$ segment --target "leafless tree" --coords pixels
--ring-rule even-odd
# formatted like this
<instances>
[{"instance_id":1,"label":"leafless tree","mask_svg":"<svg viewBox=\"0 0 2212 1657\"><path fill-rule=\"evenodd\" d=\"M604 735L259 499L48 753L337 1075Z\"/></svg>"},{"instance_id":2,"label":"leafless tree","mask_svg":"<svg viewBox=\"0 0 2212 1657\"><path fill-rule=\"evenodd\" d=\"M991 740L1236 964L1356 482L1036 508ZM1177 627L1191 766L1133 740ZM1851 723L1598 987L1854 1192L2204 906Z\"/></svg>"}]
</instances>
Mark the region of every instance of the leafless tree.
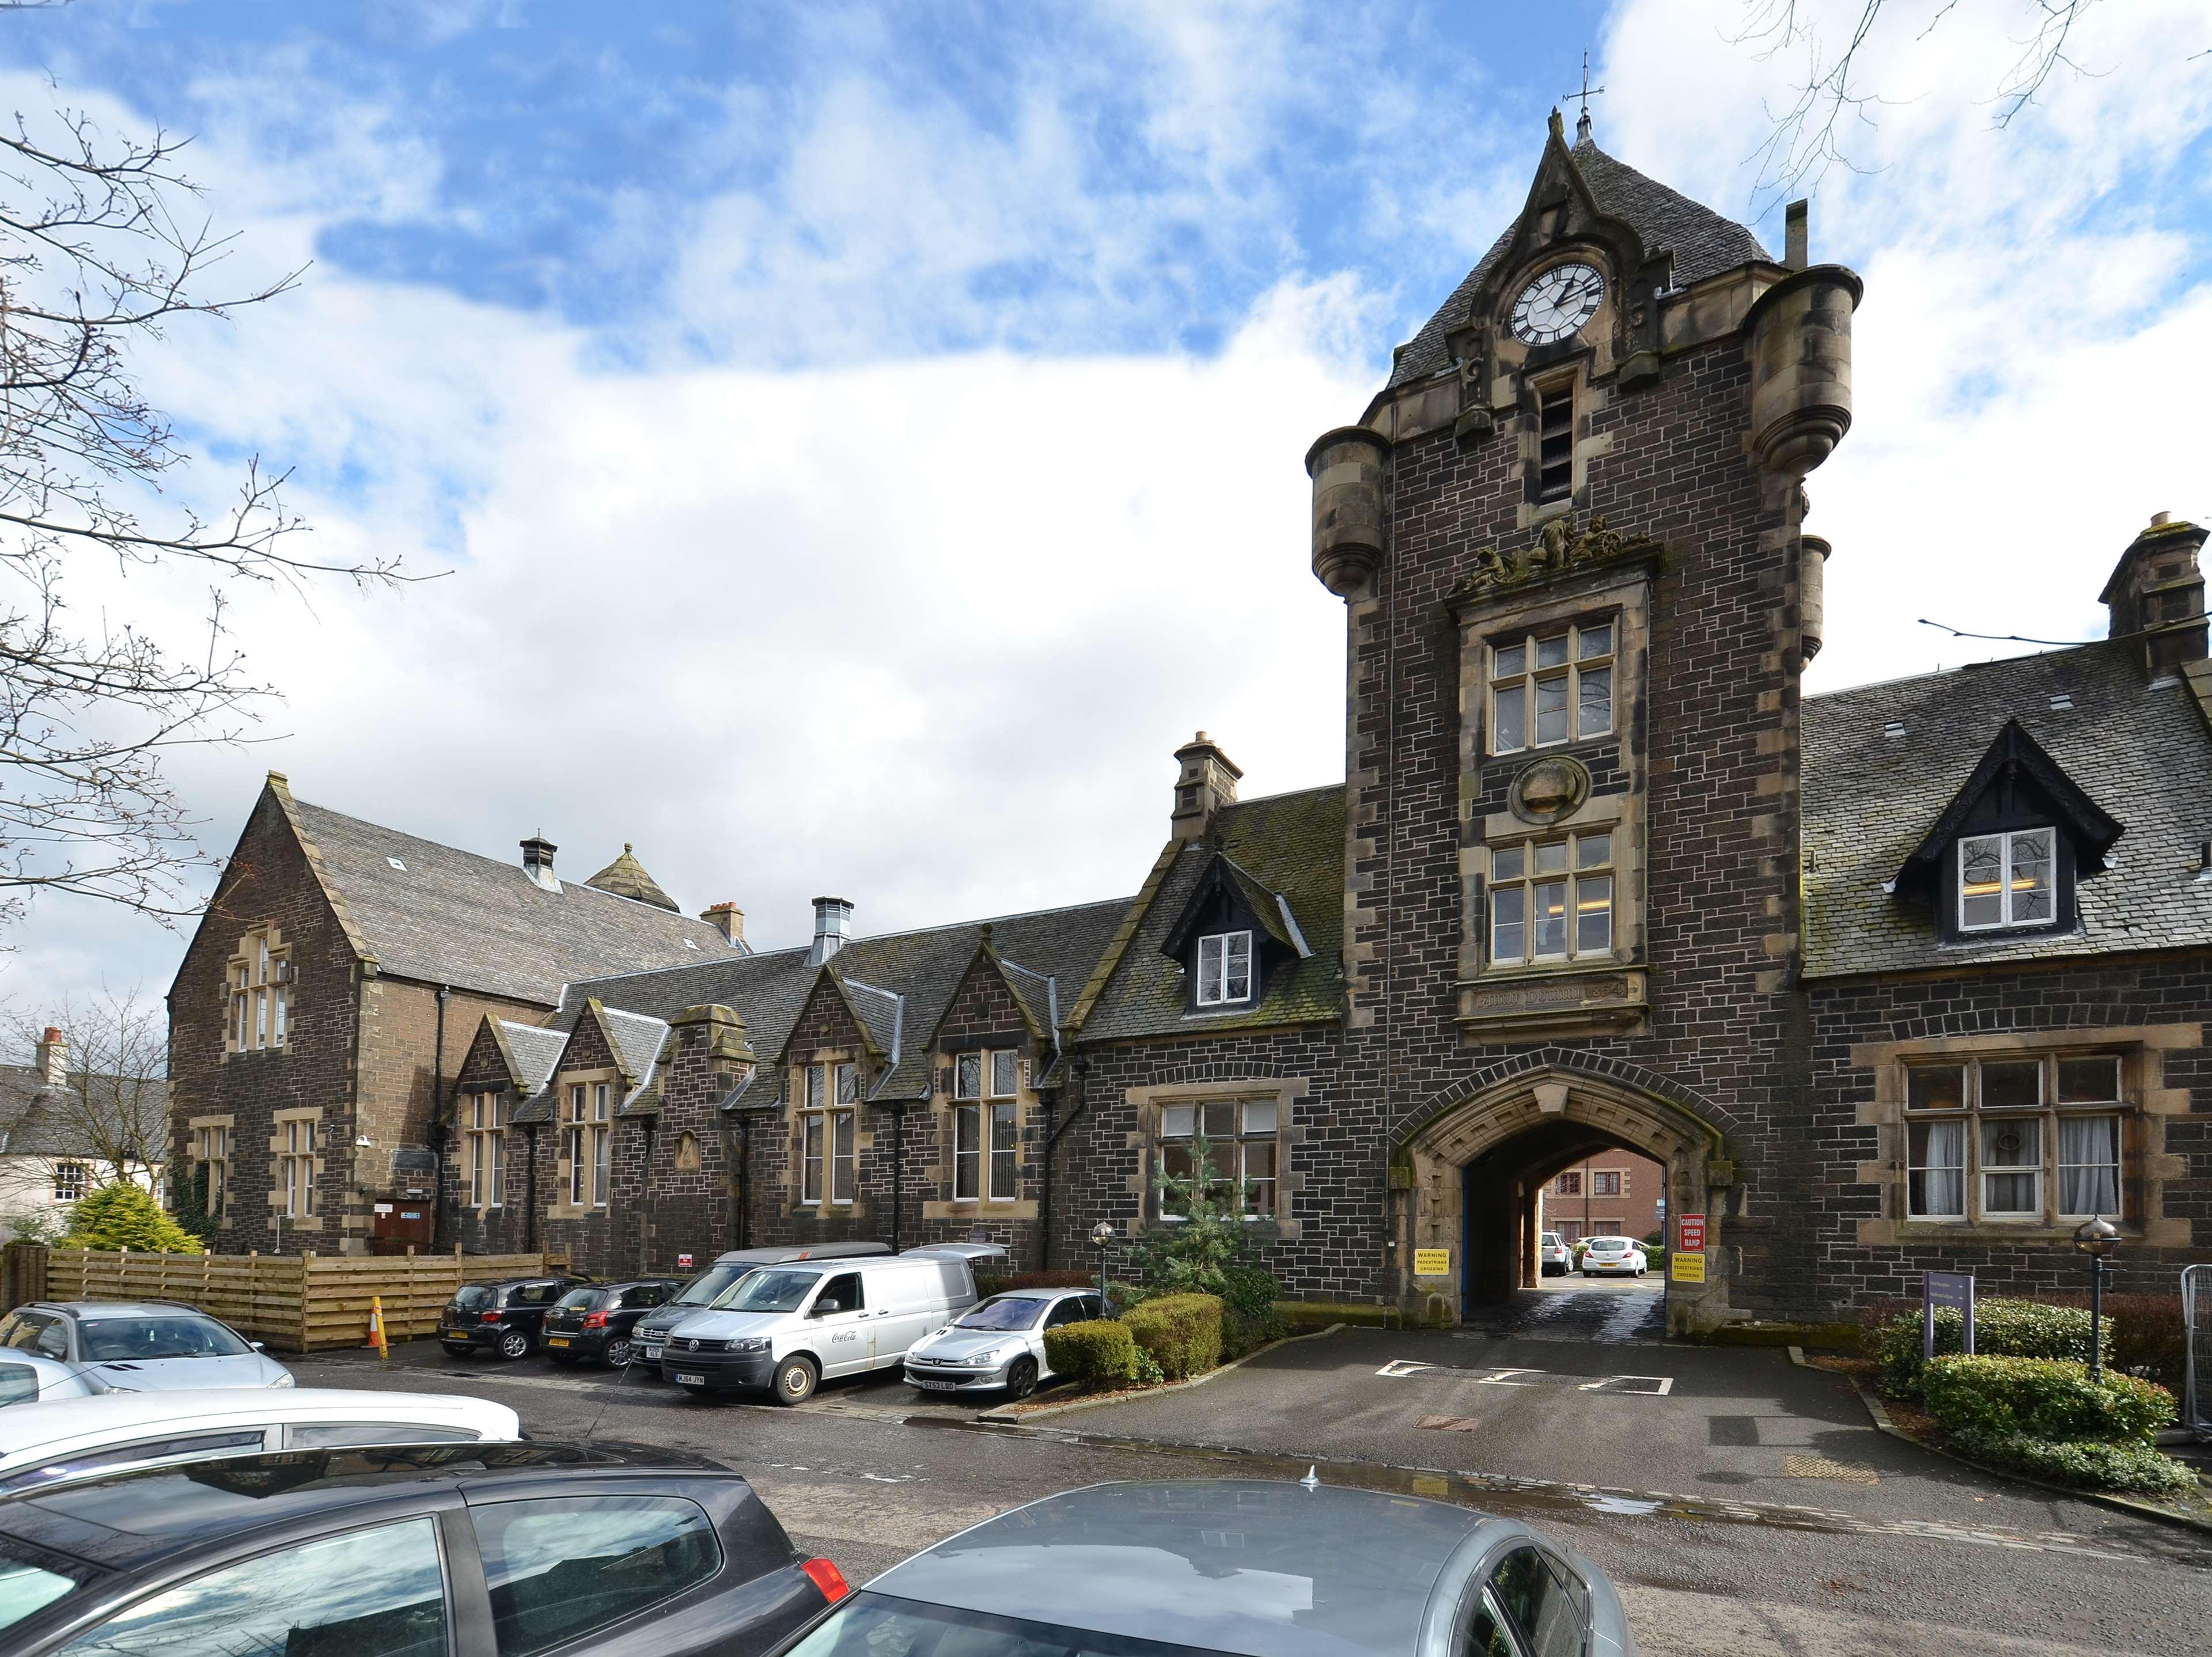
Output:
<instances>
[{"instance_id":1,"label":"leafless tree","mask_svg":"<svg viewBox=\"0 0 2212 1657\"><path fill-rule=\"evenodd\" d=\"M1855 168L1847 154L1848 136L1858 125L1871 128L1885 100L1862 80L1863 60L1877 33L1913 30L1923 40L1970 0L1853 0L1842 14L1848 22L1840 39L1823 35L1811 0L1744 0L1746 23L1735 43L1756 45L1763 58L1802 51L1806 68L1793 105L1774 118L1773 130L1756 155L1760 190L1789 191L1817 180L1832 164ZM2059 70L2088 73L2071 54L2079 26L2100 0L1971 0L1975 5L2001 7L2019 17L2021 32L2012 37L2019 55L1992 79L1991 123L2005 128L2033 103Z\"/></svg>"},{"instance_id":2,"label":"leafless tree","mask_svg":"<svg viewBox=\"0 0 2212 1657\"><path fill-rule=\"evenodd\" d=\"M233 244L199 211L199 192L179 166L186 141L157 130L148 140L102 130L85 112L58 106L0 124L0 930L18 922L41 889L118 902L170 923L191 908L190 881L211 859L197 847L188 812L161 769L171 748L241 741L270 690L251 677L224 620L240 585L399 581L398 561L324 563L308 555L280 493L287 477L249 460L227 507L203 510L184 492L188 459L169 417L148 402L136 368L176 325L219 318L287 293L301 273L231 288L216 280ZM96 556L126 575L159 567L202 571L210 583L203 631L181 651L127 618L71 610L64 578Z\"/></svg>"},{"instance_id":3,"label":"leafless tree","mask_svg":"<svg viewBox=\"0 0 2212 1657\"><path fill-rule=\"evenodd\" d=\"M48 1179L64 1162L85 1164L94 1186L145 1177L170 1159L166 1087L167 1020L160 1005L104 989L94 996L66 998L56 1007L37 1013L11 1007L0 1013L0 1025L21 1062L35 1063L46 1029L61 1033L61 1081L38 1097L28 1123L31 1153L44 1161Z\"/></svg>"}]
</instances>

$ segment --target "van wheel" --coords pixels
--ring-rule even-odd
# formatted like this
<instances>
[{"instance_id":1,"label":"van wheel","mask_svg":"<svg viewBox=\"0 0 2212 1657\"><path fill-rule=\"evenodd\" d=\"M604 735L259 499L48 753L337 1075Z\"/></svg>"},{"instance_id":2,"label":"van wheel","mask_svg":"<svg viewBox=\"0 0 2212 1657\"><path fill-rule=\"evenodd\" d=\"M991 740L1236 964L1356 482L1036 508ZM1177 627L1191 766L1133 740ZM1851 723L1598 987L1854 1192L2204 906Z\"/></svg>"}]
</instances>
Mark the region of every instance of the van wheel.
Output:
<instances>
[{"instance_id":1,"label":"van wheel","mask_svg":"<svg viewBox=\"0 0 2212 1657\"><path fill-rule=\"evenodd\" d=\"M773 1388L777 1402L786 1405L794 1405L804 1402L814 1393L817 1382L817 1374L811 1362L804 1357L793 1355L779 1364L774 1375Z\"/></svg>"},{"instance_id":2,"label":"van wheel","mask_svg":"<svg viewBox=\"0 0 2212 1657\"><path fill-rule=\"evenodd\" d=\"M1009 1401L1024 1399L1034 1391L1037 1379L1037 1365L1033 1358L1023 1357L1015 1361L1009 1368L1006 1392Z\"/></svg>"}]
</instances>

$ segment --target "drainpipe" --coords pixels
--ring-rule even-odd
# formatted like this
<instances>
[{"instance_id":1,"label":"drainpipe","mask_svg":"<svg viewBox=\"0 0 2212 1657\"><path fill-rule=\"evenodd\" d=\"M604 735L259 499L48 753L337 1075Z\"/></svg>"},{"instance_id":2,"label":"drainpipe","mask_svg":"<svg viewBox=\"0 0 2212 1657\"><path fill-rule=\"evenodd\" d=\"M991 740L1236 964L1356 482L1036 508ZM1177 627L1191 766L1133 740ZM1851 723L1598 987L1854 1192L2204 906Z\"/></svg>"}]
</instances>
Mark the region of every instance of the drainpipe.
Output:
<instances>
[{"instance_id":1,"label":"drainpipe","mask_svg":"<svg viewBox=\"0 0 2212 1657\"><path fill-rule=\"evenodd\" d=\"M526 1183L523 1253L532 1252L537 1247L538 1205L537 1202L538 1176L536 1150L538 1124L532 1122L525 1125L526 1166Z\"/></svg>"},{"instance_id":2,"label":"drainpipe","mask_svg":"<svg viewBox=\"0 0 2212 1657\"><path fill-rule=\"evenodd\" d=\"M1070 1070L1076 1079L1077 1099L1073 1108L1056 1126L1049 1126L1042 1152L1040 1219L1040 1271L1050 1271L1053 1233L1051 1228L1053 1151L1059 1137L1083 1114L1088 1104L1086 1080L1091 1064L1086 1057L1073 1060Z\"/></svg>"},{"instance_id":3,"label":"drainpipe","mask_svg":"<svg viewBox=\"0 0 2212 1657\"><path fill-rule=\"evenodd\" d=\"M443 1073L443 1041L449 986L441 984L436 995L436 1018L431 1118L426 1135L434 1158L431 1211L430 1253L437 1253L443 1204L444 1151L447 1140L444 1111L451 1103L451 1098L440 1096L445 1092Z\"/></svg>"},{"instance_id":4,"label":"drainpipe","mask_svg":"<svg viewBox=\"0 0 2212 1657\"><path fill-rule=\"evenodd\" d=\"M733 1247L744 1249L751 1247L750 1188L750 1132L752 1117L749 1111L739 1116L740 1142L737 1201L738 1211L737 1236Z\"/></svg>"},{"instance_id":5,"label":"drainpipe","mask_svg":"<svg viewBox=\"0 0 2212 1657\"><path fill-rule=\"evenodd\" d=\"M903 1123L907 1108L904 1103L895 1103L890 1107L894 1120L894 1177L892 1218L890 1247L894 1255L901 1252L901 1224L902 1204L904 1155Z\"/></svg>"}]
</instances>

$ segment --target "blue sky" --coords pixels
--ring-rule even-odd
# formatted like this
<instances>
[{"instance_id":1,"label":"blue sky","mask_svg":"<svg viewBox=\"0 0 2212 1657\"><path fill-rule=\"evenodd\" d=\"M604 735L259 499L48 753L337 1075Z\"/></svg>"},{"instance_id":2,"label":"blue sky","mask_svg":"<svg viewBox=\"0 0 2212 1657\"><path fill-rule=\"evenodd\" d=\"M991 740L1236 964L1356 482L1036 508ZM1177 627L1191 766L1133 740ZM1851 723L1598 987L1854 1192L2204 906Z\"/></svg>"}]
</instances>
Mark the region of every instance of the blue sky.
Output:
<instances>
[{"instance_id":1,"label":"blue sky","mask_svg":"<svg viewBox=\"0 0 2212 1657\"><path fill-rule=\"evenodd\" d=\"M1518 209L1551 108L1593 53L1597 137L1615 155L1778 238L1778 200L1751 164L1798 65L1742 43L1743 0L1360 6L1166 0L1080 6L79 3L0 15L0 72L15 108L41 108L44 76L118 129L193 133L192 167L242 280L306 264L298 292L221 325L179 327L143 372L204 462L185 486L216 501L244 455L291 466L323 555L394 554L447 578L396 594L249 595L237 617L255 670L283 689L250 747L178 755L173 768L214 851L226 850L266 768L286 769L301 797L501 858L541 826L582 876L627 842L689 908L733 898L768 944L803 937L813 892L843 891L866 931L1121 894L1139 883L1164 829L1173 746L1207 727L1264 794L1340 777L1342 609L1306 574L1306 443L1359 413L1390 357ZM1812 484L1814 527L1837 544L1816 691L1986 654L1915 625L1924 614L1985 631L2089 637L2104 571L2153 510L2206 516L2201 388L2212 369L2212 78L2200 5L2162 0L2098 6L2045 102L2002 132L1988 119L2027 0L1966 0L1920 39L1937 0L1893 0L1899 25L1869 48L1869 72L1892 100L1814 191L1814 253L1860 269L1856 429ZM96 983L165 990L181 940L145 923L57 902L40 908L0 972L0 996L37 1001ZM196 584L84 574L76 592L182 629L204 597ZM1818 0L1808 11L1832 29L1852 0Z\"/></svg>"}]
</instances>

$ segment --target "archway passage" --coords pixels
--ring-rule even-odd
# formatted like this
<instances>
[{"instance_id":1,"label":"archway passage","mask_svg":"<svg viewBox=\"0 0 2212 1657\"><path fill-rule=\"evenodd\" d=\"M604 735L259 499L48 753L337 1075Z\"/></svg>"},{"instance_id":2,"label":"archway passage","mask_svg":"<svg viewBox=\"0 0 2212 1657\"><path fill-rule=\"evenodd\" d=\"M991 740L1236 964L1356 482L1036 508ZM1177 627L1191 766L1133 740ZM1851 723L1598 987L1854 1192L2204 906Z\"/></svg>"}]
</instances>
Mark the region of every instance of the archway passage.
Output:
<instances>
[{"instance_id":1,"label":"archway passage","mask_svg":"<svg viewBox=\"0 0 2212 1657\"><path fill-rule=\"evenodd\" d=\"M1555 1069L1528 1071L1425 1114L1405 1137L1400 1155L1411 1174L1401 1223L1401 1297L1408 1315L1428 1322L1457 1323L1479 1308L1504 1302L1537 1280L1536 1195L1559 1171L1604 1150L1620 1147L1651 1159L1665 1168L1668 1214L1706 1213L1710 1239L1718 1223L1710 1200L1709 1168L1722 1145L1718 1129L1679 1103L1607 1078ZM1667 1326L1680 1333L1725 1320L1726 1273L1716 1268L1705 1283L1668 1284ZM1455 1270L1443 1281L1413 1272L1422 1251L1449 1249ZM1709 1241L1708 1264L1723 1257Z\"/></svg>"}]
</instances>

